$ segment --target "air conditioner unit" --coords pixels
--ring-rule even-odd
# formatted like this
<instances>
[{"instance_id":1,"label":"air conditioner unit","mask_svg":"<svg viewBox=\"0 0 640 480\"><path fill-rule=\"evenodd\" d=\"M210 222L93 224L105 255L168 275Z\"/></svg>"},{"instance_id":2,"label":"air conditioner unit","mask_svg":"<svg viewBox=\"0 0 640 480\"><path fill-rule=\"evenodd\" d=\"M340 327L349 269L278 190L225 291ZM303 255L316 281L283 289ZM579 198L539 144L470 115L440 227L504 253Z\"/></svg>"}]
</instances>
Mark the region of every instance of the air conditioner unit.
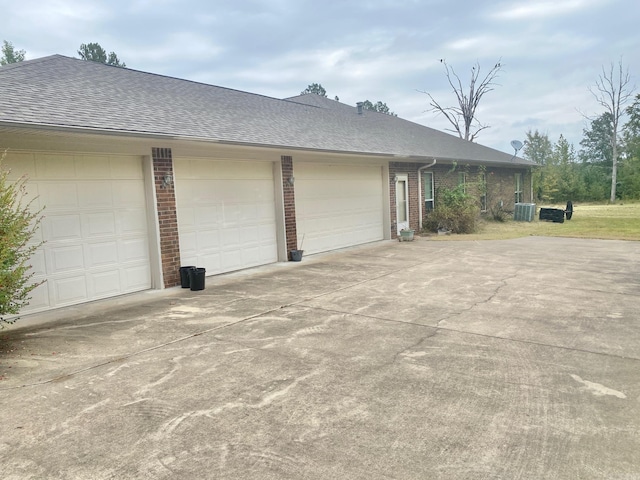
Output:
<instances>
[{"instance_id":1,"label":"air conditioner unit","mask_svg":"<svg viewBox=\"0 0 640 480\"><path fill-rule=\"evenodd\" d=\"M536 205L532 203L516 203L514 211L514 221L521 221L532 222L535 216Z\"/></svg>"}]
</instances>

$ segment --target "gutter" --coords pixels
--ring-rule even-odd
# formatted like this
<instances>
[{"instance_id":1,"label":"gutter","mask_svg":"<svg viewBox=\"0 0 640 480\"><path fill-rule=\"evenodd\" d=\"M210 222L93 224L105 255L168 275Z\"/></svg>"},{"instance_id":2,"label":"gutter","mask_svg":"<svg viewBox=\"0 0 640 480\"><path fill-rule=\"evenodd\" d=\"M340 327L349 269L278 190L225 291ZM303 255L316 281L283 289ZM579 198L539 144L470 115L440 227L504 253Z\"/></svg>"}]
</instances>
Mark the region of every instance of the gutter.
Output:
<instances>
[{"instance_id":1,"label":"gutter","mask_svg":"<svg viewBox=\"0 0 640 480\"><path fill-rule=\"evenodd\" d=\"M82 134L99 135L162 141L187 141L256 148L275 149L282 151L297 151L359 156L385 158L397 158L397 155L388 153L362 152L346 150L322 149L323 148L249 142L218 139L206 137L170 134L171 133L120 130L96 127L69 126L40 123L16 122L0 120L0 131L12 129L18 131L26 129L35 132L52 132L64 134ZM405 157L417 161L424 161L425 157Z\"/></svg>"},{"instance_id":2,"label":"gutter","mask_svg":"<svg viewBox=\"0 0 640 480\"><path fill-rule=\"evenodd\" d=\"M0 120L0 127L41 131L49 131L76 134L95 134L109 136L120 136L132 138L167 140L172 141L190 141L228 145L299 151L339 154L357 155L382 158L391 158L397 161L418 162L427 161L431 155L400 155L391 153L328 149L308 146L279 144L269 144L247 141L227 140L216 138L167 133L112 129L101 127L89 127L30 122L21 122ZM493 162L489 160L474 160L440 156L441 160L468 164L501 167L509 167L536 166L528 162Z\"/></svg>"},{"instance_id":3,"label":"gutter","mask_svg":"<svg viewBox=\"0 0 640 480\"><path fill-rule=\"evenodd\" d=\"M418 168L418 183L419 215L419 230L422 230L423 224L423 210L422 191L422 187L421 174L423 170L430 168L436 165L437 160L434 157L432 163Z\"/></svg>"}]
</instances>

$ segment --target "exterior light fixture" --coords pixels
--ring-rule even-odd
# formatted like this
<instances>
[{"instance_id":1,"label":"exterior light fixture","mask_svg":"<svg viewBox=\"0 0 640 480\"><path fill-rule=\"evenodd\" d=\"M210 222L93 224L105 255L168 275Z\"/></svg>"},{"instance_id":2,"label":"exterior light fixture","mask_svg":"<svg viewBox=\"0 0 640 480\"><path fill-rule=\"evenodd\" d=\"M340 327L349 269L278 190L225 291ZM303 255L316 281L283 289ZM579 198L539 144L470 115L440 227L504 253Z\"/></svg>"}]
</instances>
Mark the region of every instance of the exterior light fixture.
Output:
<instances>
[{"instance_id":1,"label":"exterior light fixture","mask_svg":"<svg viewBox=\"0 0 640 480\"><path fill-rule=\"evenodd\" d=\"M163 188L167 188L173 185L173 177L170 173L163 175L161 186Z\"/></svg>"},{"instance_id":2,"label":"exterior light fixture","mask_svg":"<svg viewBox=\"0 0 640 480\"><path fill-rule=\"evenodd\" d=\"M293 186L295 182L295 178L292 176L291 176L287 179L287 183L289 186Z\"/></svg>"}]
</instances>

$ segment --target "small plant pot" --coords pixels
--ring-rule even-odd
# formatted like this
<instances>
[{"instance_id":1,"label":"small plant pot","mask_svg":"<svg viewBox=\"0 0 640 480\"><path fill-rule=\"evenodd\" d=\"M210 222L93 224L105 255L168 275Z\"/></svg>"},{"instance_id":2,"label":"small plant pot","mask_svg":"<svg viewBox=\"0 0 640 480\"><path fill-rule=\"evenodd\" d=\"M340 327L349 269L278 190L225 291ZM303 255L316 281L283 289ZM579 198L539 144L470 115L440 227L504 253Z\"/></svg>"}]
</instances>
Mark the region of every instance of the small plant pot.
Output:
<instances>
[{"instance_id":1,"label":"small plant pot","mask_svg":"<svg viewBox=\"0 0 640 480\"><path fill-rule=\"evenodd\" d=\"M303 252L303 250L292 250L291 249L290 254L291 261L298 262L300 262L302 258Z\"/></svg>"},{"instance_id":2,"label":"small plant pot","mask_svg":"<svg viewBox=\"0 0 640 480\"><path fill-rule=\"evenodd\" d=\"M403 241L413 241L414 239L414 234L415 230L401 230L400 233L400 240Z\"/></svg>"}]
</instances>

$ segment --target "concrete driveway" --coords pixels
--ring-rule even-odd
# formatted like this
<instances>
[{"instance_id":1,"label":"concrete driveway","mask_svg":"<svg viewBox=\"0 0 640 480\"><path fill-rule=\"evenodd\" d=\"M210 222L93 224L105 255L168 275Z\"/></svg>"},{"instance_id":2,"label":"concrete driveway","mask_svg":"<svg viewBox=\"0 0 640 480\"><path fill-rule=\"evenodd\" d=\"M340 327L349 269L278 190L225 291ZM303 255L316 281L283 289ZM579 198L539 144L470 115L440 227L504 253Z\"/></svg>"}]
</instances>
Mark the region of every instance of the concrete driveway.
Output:
<instances>
[{"instance_id":1,"label":"concrete driveway","mask_svg":"<svg viewBox=\"0 0 640 480\"><path fill-rule=\"evenodd\" d=\"M0 333L0 456L0 479L14 479L640 479L640 243L531 237L515 240L486 242L417 240L412 243L386 242L207 280L205 292L173 289L27 318Z\"/></svg>"}]
</instances>

